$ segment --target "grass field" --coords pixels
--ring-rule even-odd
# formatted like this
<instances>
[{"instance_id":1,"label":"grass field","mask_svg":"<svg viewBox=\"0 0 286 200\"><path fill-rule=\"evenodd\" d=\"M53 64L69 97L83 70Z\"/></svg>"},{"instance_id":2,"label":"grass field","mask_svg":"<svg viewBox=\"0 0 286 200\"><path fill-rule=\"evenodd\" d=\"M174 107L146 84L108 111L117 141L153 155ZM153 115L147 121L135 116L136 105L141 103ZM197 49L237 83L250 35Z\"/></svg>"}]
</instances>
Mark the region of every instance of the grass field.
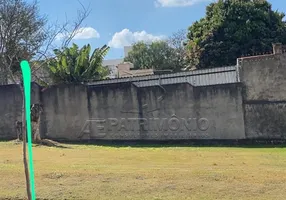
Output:
<instances>
[{"instance_id":1,"label":"grass field","mask_svg":"<svg viewBox=\"0 0 286 200\"><path fill-rule=\"evenodd\" d=\"M88 200L107 199L131 199L162 200L171 199L175 200L188 199L201 199L205 200L214 199L260 199L285 199L286 193L286 148L238 148L216 147L113 147L89 145L65 145L70 148L55 148L39 146L33 147L34 155L36 194L39 199L52 199L56 200L65 199L84 199ZM10 142L0 142L0 199L25 199L25 181L22 160L22 145Z\"/></svg>"}]
</instances>

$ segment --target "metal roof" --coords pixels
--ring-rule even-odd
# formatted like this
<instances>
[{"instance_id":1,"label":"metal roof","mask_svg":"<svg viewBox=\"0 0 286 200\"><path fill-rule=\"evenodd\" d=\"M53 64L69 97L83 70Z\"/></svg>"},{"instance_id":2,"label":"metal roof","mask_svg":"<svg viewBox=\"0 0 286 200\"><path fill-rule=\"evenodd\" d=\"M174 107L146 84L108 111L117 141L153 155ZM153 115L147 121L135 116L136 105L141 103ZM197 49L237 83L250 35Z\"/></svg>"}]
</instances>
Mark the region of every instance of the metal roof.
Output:
<instances>
[{"instance_id":1,"label":"metal roof","mask_svg":"<svg viewBox=\"0 0 286 200\"><path fill-rule=\"evenodd\" d=\"M138 87L146 87L151 86L171 84L182 83L189 83L194 86L202 86L213 85L224 84L237 83L239 82L238 75L237 66L230 66L226 67L223 67L206 69L175 73L170 74L154 75L149 75L136 77L122 78L113 79L97 81L92 83L88 83L89 86L94 86L110 84L121 83L131 82Z\"/></svg>"}]
</instances>

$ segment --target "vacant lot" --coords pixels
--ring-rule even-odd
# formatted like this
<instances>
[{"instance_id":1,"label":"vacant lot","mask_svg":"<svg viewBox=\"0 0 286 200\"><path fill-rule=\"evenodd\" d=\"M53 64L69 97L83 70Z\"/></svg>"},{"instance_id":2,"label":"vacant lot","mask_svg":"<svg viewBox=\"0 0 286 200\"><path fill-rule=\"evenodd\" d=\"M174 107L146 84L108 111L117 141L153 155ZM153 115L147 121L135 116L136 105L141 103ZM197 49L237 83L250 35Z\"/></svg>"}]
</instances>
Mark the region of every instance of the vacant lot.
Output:
<instances>
[{"instance_id":1,"label":"vacant lot","mask_svg":"<svg viewBox=\"0 0 286 200\"><path fill-rule=\"evenodd\" d=\"M260 199L285 199L286 193L286 149L280 148L249 148L203 147L114 147L79 145L65 145L70 148L33 147L34 151L35 180L37 197L41 199L84 199L88 200L103 199L144 199L148 200L183 199ZM0 199L25 199L25 187L21 144L15 144L11 142L0 142Z\"/></svg>"}]
</instances>

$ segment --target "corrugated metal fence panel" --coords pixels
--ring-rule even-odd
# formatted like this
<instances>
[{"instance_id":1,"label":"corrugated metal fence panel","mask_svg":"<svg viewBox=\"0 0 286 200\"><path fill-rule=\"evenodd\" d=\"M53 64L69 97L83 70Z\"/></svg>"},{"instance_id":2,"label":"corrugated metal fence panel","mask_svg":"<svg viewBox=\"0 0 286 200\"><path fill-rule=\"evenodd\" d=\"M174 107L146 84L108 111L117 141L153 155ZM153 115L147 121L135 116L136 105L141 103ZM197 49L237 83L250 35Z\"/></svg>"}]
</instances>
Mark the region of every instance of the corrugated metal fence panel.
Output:
<instances>
[{"instance_id":1,"label":"corrugated metal fence panel","mask_svg":"<svg viewBox=\"0 0 286 200\"><path fill-rule=\"evenodd\" d=\"M143 81L137 82L133 82L134 85L138 87L147 87L159 85L159 80L150 80L148 81Z\"/></svg>"},{"instance_id":2,"label":"corrugated metal fence panel","mask_svg":"<svg viewBox=\"0 0 286 200\"><path fill-rule=\"evenodd\" d=\"M191 85L198 86L204 86L220 84L235 83L237 82L236 77L236 73L234 72L225 72L221 73L207 74L196 76L183 77L167 78L159 80L151 80L136 82L132 82L138 87L145 87L159 85L175 84L180 83L190 83Z\"/></svg>"},{"instance_id":3,"label":"corrugated metal fence panel","mask_svg":"<svg viewBox=\"0 0 286 200\"><path fill-rule=\"evenodd\" d=\"M225 72L221 73L207 74L203 75L191 77L195 79L195 86L200 86L213 85L220 84L235 83L237 82L236 77L236 72Z\"/></svg>"},{"instance_id":4,"label":"corrugated metal fence panel","mask_svg":"<svg viewBox=\"0 0 286 200\"><path fill-rule=\"evenodd\" d=\"M229 66L231 67L226 67L206 69L187 72L183 72L171 74L157 75L150 75L138 77L134 77L114 79L99 81L92 83L88 84L89 86L106 84L117 83L131 82L138 87L145 87L157 85L161 84L161 85L181 83L189 83L195 86L200 86L220 84L233 83L237 83L237 70L236 66Z\"/></svg>"}]
</instances>

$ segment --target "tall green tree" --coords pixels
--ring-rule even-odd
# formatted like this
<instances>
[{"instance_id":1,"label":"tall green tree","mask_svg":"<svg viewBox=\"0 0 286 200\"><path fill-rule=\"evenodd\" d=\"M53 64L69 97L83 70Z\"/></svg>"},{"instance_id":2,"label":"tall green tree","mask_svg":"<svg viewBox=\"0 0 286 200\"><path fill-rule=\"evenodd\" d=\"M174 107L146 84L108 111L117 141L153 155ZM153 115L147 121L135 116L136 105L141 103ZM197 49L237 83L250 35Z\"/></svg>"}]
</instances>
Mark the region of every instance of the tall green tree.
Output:
<instances>
[{"instance_id":1,"label":"tall green tree","mask_svg":"<svg viewBox=\"0 0 286 200\"><path fill-rule=\"evenodd\" d=\"M286 26L283 20L284 16L284 13L273 11L270 3L265 0L218 0L218 2L209 4L206 9L206 16L189 27L188 38L189 40L187 45L188 53L192 65L194 65L198 68L206 68L223 66L236 64L236 58L244 55L268 52L272 50L272 43L278 42L285 43L286 41Z\"/></svg>"},{"instance_id":2,"label":"tall green tree","mask_svg":"<svg viewBox=\"0 0 286 200\"><path fill-rule=\"evenodd\" d=\"M73 44L72 47L66 47L62 50L57 49L53 51L57 57L53 59L48 63L49 70L54 83L76 83L85 82L104 79L109 75L109 69L102 66L102 62L109 50L109 47L106 45L100 48L95 49L91 55L91 47L89 44L84 46L80 49L76 44Z\"/></svg>"},{"instance_id":3,"label":"tall green tree","mask_svg":"<svg viewBox=\"0 0 286 200\"><path fill-rule=\"evenodd\" d=\"M133 63L135 69L144 69L165 70L170 70L174 72L180 71L187 66L183 56L181 46L177 48L178 41L175 40L178 38L173 37L172 39L164 41L155 41L151 43L139 42L133 44L132 49L124 60L125 62L129 62Z\"/></svg>"}]
</instances>

